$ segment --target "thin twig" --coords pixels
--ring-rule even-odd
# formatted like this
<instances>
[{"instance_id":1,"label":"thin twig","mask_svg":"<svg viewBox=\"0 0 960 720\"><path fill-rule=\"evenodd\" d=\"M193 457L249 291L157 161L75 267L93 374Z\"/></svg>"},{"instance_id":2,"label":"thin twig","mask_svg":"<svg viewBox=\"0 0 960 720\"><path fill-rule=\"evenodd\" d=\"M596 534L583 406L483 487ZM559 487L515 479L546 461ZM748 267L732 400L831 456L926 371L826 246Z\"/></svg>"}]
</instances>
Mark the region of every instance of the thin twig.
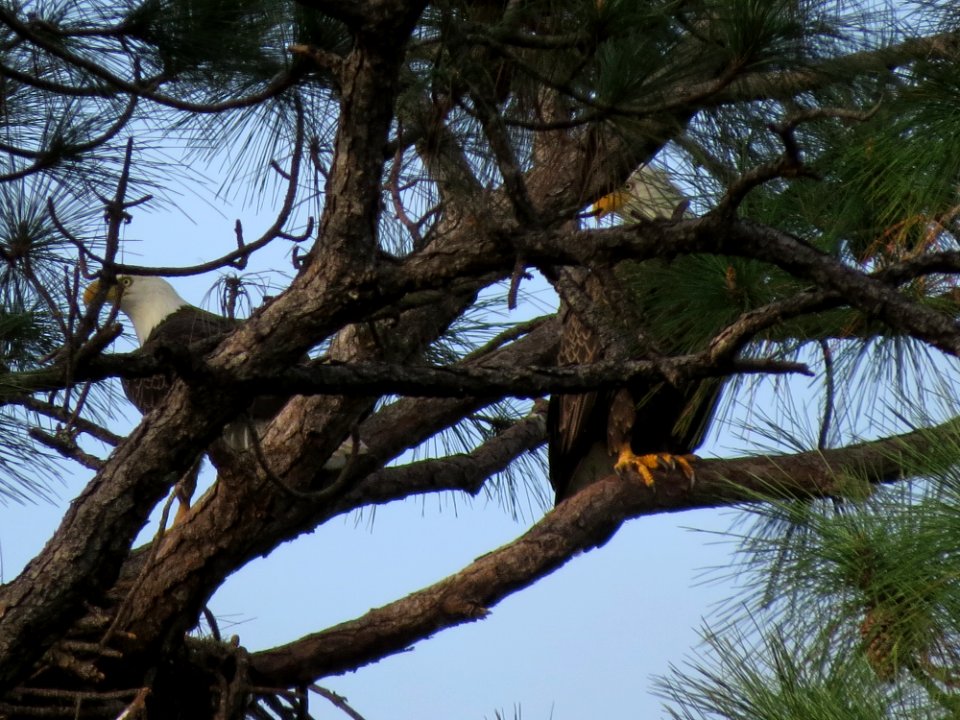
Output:
<instances>
[{"instance_id":1,"label":"thin twig","mask_svg":"<svg viewBox=\"0 0 960 720\"><path fill-rule=\"evenodd\" d=\"M312 234L315 223L315 218L312 216L308 216L306 226L303 232L295 234L283 231L277 233L277 236L295 243L299 243L309 239Z\"/></svg>"},{"instance_id":2,"label":"thin twig","mask_svg":"<svg viewBox=\"0 0 960 720\"><path fill-rule=\"evenodd\" d=\"M410 234L413 248L417 250L423 247L423 239L419 229L419 224L411 219L406 212L401 198L400 179L404 148L398 147L393 159L388 176L388 181L384 188L389 190L394 212L397 217ZM398 126L398 133L402 133L402 126Z\"/></svg>"},{"instance_id":3,"label":"thin twig","mask_svg":"<svg viewBox=\"0 0 960 720\"><path fill-rule=\"evenodd\" d=\"M272 470L265 456L257 431L248 415L245 420L248 433L250 437L250 443L258 463L269 481L285 493L295 498L315 502L323 501L332 497L343 489L351 476L356 457L360 454L361 445L356 427L351 431L351 453L336 479L330 484L325 487L315 491L303 491L290 487Z\"/></svg>"},{"instance_id":4,"label":"thin twig","mask_svg":"<svg viewBox=\"0 0 960 720\"><path fill-rule=\"evenodd\" d=\"M546 322L550 321L554 317L545 315L513 325L496 336L483 345L472 351L462 358L459 364L474 361L496 350L504 345L532 332Z\"/></svg>"},{"instance_id":5,"label":"thin twig","mask_svg":"<svg viewBox=\"0 0 960 720\"><path fill-rule=\"evenodd\" d=\"M215 616L209 608L205 604L201 611L206 621L212 636L217 642L222 642L222 638L217 620Z\"/></svg>"},{"instance_id":6,"label":"thin twig","mask_svg":"<svg viewBox=\"0 0 960 720\"><path fill-rule=\"evenodd\" d=\"M236 268L242 270L246 268L248 257L248 253L244 253L245 247L243 233L243 228L241 220L238 218L235 223L234 229L237 247L237 252L242 253L237 259L229 264Z\"/></svg>"},{"instance_id":7,"label":"thin twig","mask_svg":"<svg viewBox=\"0 0 960 720\"><path fill-rule=\"evenodd\" d=\"M825 380L826 384L823 413L817 447L821 450L827 449L834 410L835 388L835 376L833 354L826 339L820 339L818 343L823 357L825 369Z\"/></svg>"},{"instance_id":8,"label":"thin twig","mask_svg":"<svg viewBox=\"0 0 960 720\"><path fill-rule=\"evenodd\" d=\"M524 279L531 280L532 276L525 271L526 263L522 257L518 256L516 260L512 274L507 300L507 305L509 310L515 310L517 307L520 282Z\"/></svg>"},{"instance_id":9,"label":"thin twig","mask_svg":"<svg viewBox=\"0 0 960 720\"><path fill-rule=\"evenodd\" d=\"M349 716L353 720L365 720L365 718L348 704L346 698L332 691L312 683L309 687L310 690L326 699Z\"/></svg>"},{"instance_id":10,"label":"thin twig","mask_svg":"<svg viewBox=\"0 0 960 720\"><path fill-rule=\"evenodd\" d=\"M74 428L76 423L79 418L89 396L92 386L92 382L85 382L82 386L73 410L66 423L65 430L70 431ZM67 402L65 398L64 405L64 409L68 410Z\"/></svg>"},{"instance_id":11,"label":"thin twig","mask_svg":"<svg viewBox=\"0 0 960 720\"><path fill-rule=\"evenodd\" d=\"M79 698L85 700L104 701L130 698L139 692L144 688L133 688L124 690L102 691L80 691L61 689L20 686L10 691L12 696L29 696L73 700Z\"/></svg>"},{"instance_id":12,"label":"thin twig","mask_svg":"<svg viewBox=\"0 0 960 720\"><path fill-rule=\"evenodd\" d=\"M76 442L71 438L60 435L52 435L36 427L32 427L27 430L30 437L40 443L52 449L61 455L78 463L91 470L98 471L103 467L104 461L99 458L80 449Z\"/></svg>"},{"instance_id":13,"label":"thin twig","mask_svg":"<svg viewBox=\"0 0 960 720\"><path fill-rule=\"evenodd\" d=\"M65 338L69 336L69 329L62 312L61 307L54 299L45 285L37 276L35 272L29 256L23 256L19 265L25 279L29 282L31 287L44 302L51 317L53 317Z\"/></svg>"},{"instance_id":14,"label":"thin twig","mask_svg":"<svg viewBox=\"0 0 960 720\"><path fill-rule=\"evenodd\" d=\"M303 152L304 127L305 122L302 104L298 96L294 96L297 121L294 148L289 171L290 178L283 204L272 225L255 241L211 261L190 266L151 267L116 263L108 251L104 257L100 257L81 244L77 245L88 258L98 263L106 270L113 274L180 277L202 274L231 265L264 247L283 233L283 228L291 215L296 199L299 174Z\"/></svg>"},{"instance_id":15,"label":"thin twig","mask_svg":"<svg viewBox=\"0 0 960 720\"><path fill-rule=\"evenodd\" d=\"M130 704L121 714L117 716L116 720L129 720L138 716L144 711L146 699L151 692L149 687L143 687L138 691L136 696Z\"/></svg>"}]
</instances>

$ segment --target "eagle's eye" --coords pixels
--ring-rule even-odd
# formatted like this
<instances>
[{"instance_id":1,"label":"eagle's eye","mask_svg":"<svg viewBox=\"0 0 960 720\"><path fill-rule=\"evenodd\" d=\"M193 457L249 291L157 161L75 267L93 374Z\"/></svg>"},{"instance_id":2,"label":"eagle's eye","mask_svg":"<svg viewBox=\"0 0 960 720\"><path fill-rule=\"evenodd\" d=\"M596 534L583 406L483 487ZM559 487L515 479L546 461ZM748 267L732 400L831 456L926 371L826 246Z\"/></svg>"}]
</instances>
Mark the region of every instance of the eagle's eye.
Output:
<instances>
[{"instance_id":1,"label":"eagle's eye","mask_svg":"<svg viewBox=\"0 0 960 720\"><path fill-rule=\"evenodd\" d=\"M129 287L132 283L132 278L128 276L124 276L119 279L119 284L124 287Z\"/></svg>"}]
</instances>

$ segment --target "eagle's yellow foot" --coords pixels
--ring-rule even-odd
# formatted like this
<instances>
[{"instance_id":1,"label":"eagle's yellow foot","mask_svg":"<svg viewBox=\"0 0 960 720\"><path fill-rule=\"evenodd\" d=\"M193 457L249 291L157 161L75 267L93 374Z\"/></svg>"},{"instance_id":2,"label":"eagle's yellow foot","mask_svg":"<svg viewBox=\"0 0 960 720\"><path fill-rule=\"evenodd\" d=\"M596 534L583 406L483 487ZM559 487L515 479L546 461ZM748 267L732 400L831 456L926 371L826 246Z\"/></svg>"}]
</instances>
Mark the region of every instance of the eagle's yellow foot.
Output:
<instances>
[{"instance_id":1,"label":"eagle's yellow foot","mask_svg":"<svg viewBox=\"0 0 960 720\"><path fill-rule=\"evenodd\" d=\"M614 470L621 471L632 470L638 473L648 487L654 487L653 470L679 468L692 487L695 480L695 473L690 463L697 458L693 455L677 455L666 453L655 453L640 455L636 455L628 448L623 448L620 452Z\"/></svg>"}]
</instances>

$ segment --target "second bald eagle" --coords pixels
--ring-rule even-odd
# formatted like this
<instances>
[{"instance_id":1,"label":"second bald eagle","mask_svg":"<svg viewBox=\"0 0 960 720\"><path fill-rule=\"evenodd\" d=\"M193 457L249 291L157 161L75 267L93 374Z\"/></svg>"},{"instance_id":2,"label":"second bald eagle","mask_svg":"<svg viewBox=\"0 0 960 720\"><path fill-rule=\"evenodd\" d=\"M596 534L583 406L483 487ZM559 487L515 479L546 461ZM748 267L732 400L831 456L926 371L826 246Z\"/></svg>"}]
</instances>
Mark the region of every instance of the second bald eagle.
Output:
<instances>
[{"instance_id":1,"label":"second bald eagle","mask_svg":"<svg viewBox=\"0 0 960 720\"><path fill-rule=\"evenodd\" d=\"M192 305L180 296L169 282L159 276L117 276L117 282L106 289L106 301L115 305L130 319L141 347L146 350L164 347L186 348L197 341L225 334L236 328L243 321L214 314ZM230 449L237 451L249 449L251 445L250 428L259 434L285 403L285 399L274 396L261 396L253 401L247 412L248 419L229 424L224 429L223 440ZM172 384L173 371L144 378L123 378L122 384L126 396L141 413L147 414L163 401ZM352 450L352 443L348 439L337 449L323 467L334 470L343 467ZM83 299L88 305L100 290L100 281L95 281L85 289ZM358 447L361 452L367 449L362 444Z\"/></svg>"},{"instance_id":2,"label":"second bald eagle","mask_svg":"<svg viewBox=\"0 0 960 720\"><path fill-rule=\"evenodd\" d=\"M652 471L663 466L678 466L692 481L691 454L700 444L717 404L722 381L710 379L673 385L665 381L638 380L620 389L573 394L556 394L551 397L548 416L550 480L559 503L594 482L616 472L634 472L649 485L653 484ZM686 210L687 201L663 171L642 165L622 188L601 198L593 207L598 217L614 212L628 221L676 218ZM629 316L651 321L656 281L664 271L664 263L657 262L627 263L606 276L622 284L627 291L610 296L599 274L585 273L580 277L582 289L594 307L609 306L612 298L626 295L632 304ZM606 356L592 318L581 317L573 307L562 299L560 313L563 325L558 365L590 363L618 358ZM688 352L687 339L654 333L655 351L667 355ZM626 321L614 311L606 314L614 324ZM648 337L657 322L640 328ZM631 328L618 328L618 332L629 334Z\"/></svg>"}]
</instances>

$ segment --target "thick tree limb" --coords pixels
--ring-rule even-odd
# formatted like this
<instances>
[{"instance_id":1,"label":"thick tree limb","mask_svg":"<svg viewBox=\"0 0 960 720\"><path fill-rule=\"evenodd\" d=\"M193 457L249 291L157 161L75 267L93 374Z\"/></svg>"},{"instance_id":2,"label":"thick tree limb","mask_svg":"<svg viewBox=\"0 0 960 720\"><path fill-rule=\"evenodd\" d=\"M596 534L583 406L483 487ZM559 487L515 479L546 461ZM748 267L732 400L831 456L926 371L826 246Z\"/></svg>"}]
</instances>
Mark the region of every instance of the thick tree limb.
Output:
<instances>
[{"instance_id":1,"label":"thick tree limb","mask_svg":"<svg viewBox=\"0 0 960 720\"><path fill-rule=\"evenodd\" d=\"M516 541L483 556L459 572L431 586L353 620L274 649L252 655L253 674L263 683L293 685L354 669L404 649L442 629L483 618L497 602L559 568L575 555L603 544L626 520L649 514L778 498L807 498L841 494L845 476L855 475L871 482L888 482L909 474L925 451L945 435L956 439L960 426L955 419L937 428L841 449L776 457L700 461L697 465L697 480L693 489L679 471L659 477L654 490L642 483L611 476L562 503Z\"/></svg>"},{"instance_id":2,"label":"thick tree limb","mask_svg":"<svg viewBox=\"0 0 960 720\"><path fill-rule=\"evenodd\" d=\"M434 367L382 362L365 362L292 368L250 378L243 382L258 393L283 396L328 394L347 395L397 394L424 397L455 397L478 396L491 398L507 396L533 398L553 392L569 392L616 387L637 379L691 379L739 374L810 373L804 363L720 357L711 351L701 353L651 360L604 362L574 366L554 367ZM138 356L119 356L102 365L114 368L110 375L143 377L165 369L169 364L160 362L141 362ZM221 378L198 367L188 379L191 383L200 382L230 391L234 383L225 375ZM128 358L135 361L136 373L123 365Z\"/></svg>"},{"instance_id":3,"label":"thick tree limb","mask_svg":"<svg viewBox=\"0 0 960 720\"><path fill-rule=\"evenodd\" d=\"M229 398L214 397L197 388L175 383L163 408L151 414L151 423L143 423L117 450L70 509L53 539L16 580L0 588L0 693L10 688L80 612L82 601L114 580L135 536L155 504L170 485L219 434L221 426L245 407L245 399L239 393ZM306 265L288 292L229 337L211 357L214 367L275 367L292 362L313 343L326 303L332 299L341 309L332 313L340 327L354 296L346 292L359 276L363 284L367 261L371 259L377 214L378 180L382 173L382 147L386 145L403 46L420 9L399 6L393 29L407 30L377 48L356 48L344 62L342 114L329 190L344 203L327 202L320 235L331 241L313 258L327 261ZM20 20L6 12L0 19L19 32Z\"/></svg>"},{"instance_id":4,"label":"thick tree limb","mask_svg":"<svg viewBox=\"0 0 960 720\"><path fill-rule=\"evenodd\" d=\"M119 447L72 505L45 550L32 560L16 579L0 588L0 689L11 686L42 652L81 611L83 601L113 581L135 537L153 507L180 474L219 433L217 426L238 409L229 400L189 393L183 385L172 393L167 406L152 423L142 423Z\"/></svg>"},{"instance_id":5,"label":"thick tree limb","mask_svg":"<svg viewBox=\"0 0 960 720\"><path fill-rule=\"evenodd\" d=\"M519 254L530 264L559 262L589 266L615 258L644 258L696 252L736 254L772 261L823 289L826 304L841 295L865 313L955 354L960 342L951 320L898 294L890 277L864 275L778 231L722 217L585 234L555 232L587 200L618 181L671 138L702 103L736 78L704 77L701 91L672 105L669 112L637 124L642 140L624 140L602 130L553 145L551 159L515 181L525 185L534 214L549 220L544 229L521 238L509 222L492 218L466 230L451 229L442 240L403 260L387 259L376 249L384 152L394 113L403 43L424 4L385 0L351 4L334 0L302 1L342 19L355 29L354 47L341 63L341 114L318 240L293 287L214 348L190 384L177 382L167 401L123 443L70 509L55 537L18 579L0 589L0 690L9 687L79 611L80 603L110 583L151 507L171 483L246 405L259 382L279 377L276 369L294 365L305 350L355 322L350 363L325 382L366 383L366 392L398 387L377 379L363 362L382 361L410 391L430 382L453 395L472 394L471 399L435 403L453 421L489 391L523 393L483 369L464 373L406 368L403 364L444 331L485 277L509 275ZM655 496L638 486L612 478L558 508L524 537L445 582L296 646L305 664L290 672L314 674L355 667L441 628L472 618L497 600L565 562L575 551L602 543L628 516L746 499L765 472L801 496L831 491L835 486L816 482L820 456L806 463L789 459L793 477L772 461L743 461L740 475L728 464L721 484L707 462L693 491L664 479ZM249 467L226 467L217 485L188 521L164 538L158 574L138 590L137 642L155 648L168 639L177 643L205 597L236 567L335 513L358 504L447 487L474 490L486 474L541 440L533 419L505 433L468 458L452 458L354 479L343 496L319 508L299 506ZM340 397L295 399L270 429L264 443L266 462L292 486L307 487L322 479L321 463L373 399ZM60 43L44 41L14 13L0 13L0 21L54 57L123 91L194 112L215 112L259 101L283 91L293 79L281 75L256 96L215 106L184 103L156 94L153 84L128 83ZM453 279L462 283L454 303L417 324L397 309L412 292L444 290ZM736 327L714 353L728 353L776 313ZM362 337L369 328L396 330L382 348ZM486 191L492 207L507 207L503 191ZM533 371L522 378L526 388L545 378ZM943 255L938 272L958 269ZM807 297L805 311L820 301ZM905 466L893 463L891 478Z\"/></svg>"},{"instance_id":6,"label":"thick tree limb","mask_svg":"<svg viewBox=\"0 0 960 720\"><path fill-rule=\"evenodd\" d=\"M950 318L900 294L887 281L900 282L929 273L960 272L960 253L946 253L920 258L869 275L811 248L798 239L772 228L742 221L720 221L709 216L703 219L665 223L648 223L591 232L525 233L515 241L532 264L552 259L589 266L629 259L645 259L673 254L707 252L737 255L768 261L822 286L832 296L819 310L849 296L866 315L879 318L897 330L925 340L954 355L960 348L960 334ZM324 313L313 304L308 327L312 336L332 333L346 322L363 319L365 312L382 309L414 288L439 287L456 277L480 276L493 270L508 273L516 255L506 247L462 240L420 253L398 266L384 266L376 276L362 276L358 285L336 281L336 288L323 287ZM325 368L290 370L286 379L277 372L277 354L271 353L272 366L263 365L240 373L226 368L217 379L226 386L234 381L269 384L274 392L311 392L328 389L345 391L369 382L371 390L416 394L436 379L436 394L481 393L482 371L475 377L431 375L429 370L369 366L361 369ZM68 372L59 367L8 376L6 393L16 398L25 393L63 388L68 377L76 381L101 379L109 376L140 377L155 373L164 366L148 358L115 356L95 359ZM539 385L530 390L533 396L551 389L570 389L559 381L557 385ZM303 340L285 354L290 364L298 362ZM264 341L260 333L276 334L269 328L238 334ZM490 390L510 392L509 383ZM652 369L639 365L632 372L648 372ZM291 308L299 318L305 314L298 308Z\"/></svg>"},{"instance_id":7,"label":"thick tree limb","mask_svg":"<svg viewBox=\"0 0 960 720\"><path fill-rule=\"evenodd\" d=\"M582 265L601 264L628 259L644 259L660 256L665 242L674 254L711 253L758 259L779 266L796 276L810 280L828 292L841 294L849 304L868 315L882 320L895 329L923 340L950 354L960 354L960 330L951 318L905 296L884 280L884 271L872 276L846 265L836 258L819 251L796 237L775 228L744 220L725 219L708 215L697 220L643 223L605 230L575 233L575 241L563 233L527 236L521 241L525 252L536 258L549 254ZM909 265L914 269L960 272L960 253L939 253L933 261ZM908 271L901 267L898 272L889 272L901 282Z\"/></svg>"},{"instance_id":8,"label":"thick tree limb","mask_svg":"<svg viewBox=\"0 0 960 720\"><path fill-rule=\"evenodd\" d=\"M820 280L824 285L842 292L852 290L866 310L874 313L919 336L938 339L941 344L955 332L945 317L903 299L880 282L848 268L790 238L774 232L741 223L733 228L713 227L706 223L699 227L678 223L676 233L681 247L684 240L699 249L712 243L719 252L754 251L758 255ZM189 403L187 388L172 394L170 405L154 420L162 425L172 421L178 422L186 440L174 447L169 444L170 437L161 439L155 432L153 441L141 443L139 458L126 443L123 452L119 451L102 475L109 478L113 472L123 473L127 482L113 486L114 502L123 507L120 497L126 494L147 492L156 499L166 490L168 478L155 470L145 469L153 479L133 471L125 463L152 457L151 464L162 468L166 462L177 472L189 462L186 456L197 452L215 435L218 424L226 418L206 408L202 411ZM343 289L342 280L325 283L317 280L310 292L296 296L299 301L309 298L309 302L277 302L232 337L223 346L237 349L222 356L227 367L244 357L250 365L262 366L297 351L302 335L292 334L283 339L275 329L285 327L302 329L296 318L303 318L314 327L323 322L305 312L320 307L346 308L344 296L335 294L336 289ZM75 553L71 555L70 570L87 566L80 561L92 527L121 527L117 523L98 515L74 540L63 536L56 538L52 547L59 543L74 544ZM589 251L602 251L605 239L620 240L612 248L622 253L625 246L635 250L635 240L642 245L650 238L639 237L636 228L591 235L600 240ZM4 588L3 601L6 605L7 621L16 616L12 610L19 602L15 583ZM45 610L65 622L70 619L64 605L50 603ZM38 558L38 568L45 568L37 577L54 577L66 587L65 576L44 567L45 560ZM278 344L244 341L246 333L272 335ZM112 539L112 553L129 542L129 533L118 532ZM138 528L143 519L138 514L127 526L131 533ZM111 564L100 563L97 570L109 576ZM262 348L262 356L250 355L249 347ZM0 654L4 650L3 637L0 633ZM25 622L17 627L28 628L31 622ZM34 571L32 566L24 577L30 577ZM50 633L55 633L57 626L50 624ZM241 547L236 550L242 555L247 552ZM924 327L929 320L934 330ZM188 406L191 411L178 416ZM72 525L69 516L64 527ZM31 642L36 643L36 635L31 635ZM99 512L94 504L90 510ZM91 572L91 577L103 577ZM101 557L95 553L90 559Z\"/></svg>"},{"instance_id":9,"label":"thick tree limb","mask_svg":"<svg viewBox=\"0 0 960 720\"><path fill-rule=\"evenodd\" d=\"M242 459L220 466L220 481L196 505L186 521L173 528L163 540L169 550L161 553L145 584L139 590L130 627L145 643L153 643L171 621L192 625L193 611L169 602L170 593L197 606L197 611L232 568L241 566L254 556L269 553L276 545L318 525L330 517L366 503L368 499L359 490L366 475L409 446L445 428L486 403L483 399L468 398L460 400L400 400L366 421L360 429L370 452L356 461L357 482L349 484L342 495L314 505L295 500L267 480L263 471ZM342 436L304 436L303 428L315 422L316 405L301 397L292 402L266 433L262 446L271 470L279 475L287 487L302 490L322 487L332 479L321 467ZM541 361L555 351L555 332L551 332L552 323L545 323L534 332L477 360L509 366L518 363ZM206 539L219 536L223 542L209 543ZM458 314L457 307L444 311Z\"/></svg>"},{"instance_id":10,"label":"thick tree limb","mask_svg":"<svg viewBox=\"0 0 960 720\"><path fill-rule=\"evenodd\" d=\"M461 490L473 495L477 494L488 479L502 470L524 453L535 450L547 440L545 407L538 407L528 416L518 421L467 454L455 455L384 468L372 474L357 484L355 491L342 498L345 504L357 507L369 504L382 504L414 495L445 490Z\"/></svg>"}]
</instances>

